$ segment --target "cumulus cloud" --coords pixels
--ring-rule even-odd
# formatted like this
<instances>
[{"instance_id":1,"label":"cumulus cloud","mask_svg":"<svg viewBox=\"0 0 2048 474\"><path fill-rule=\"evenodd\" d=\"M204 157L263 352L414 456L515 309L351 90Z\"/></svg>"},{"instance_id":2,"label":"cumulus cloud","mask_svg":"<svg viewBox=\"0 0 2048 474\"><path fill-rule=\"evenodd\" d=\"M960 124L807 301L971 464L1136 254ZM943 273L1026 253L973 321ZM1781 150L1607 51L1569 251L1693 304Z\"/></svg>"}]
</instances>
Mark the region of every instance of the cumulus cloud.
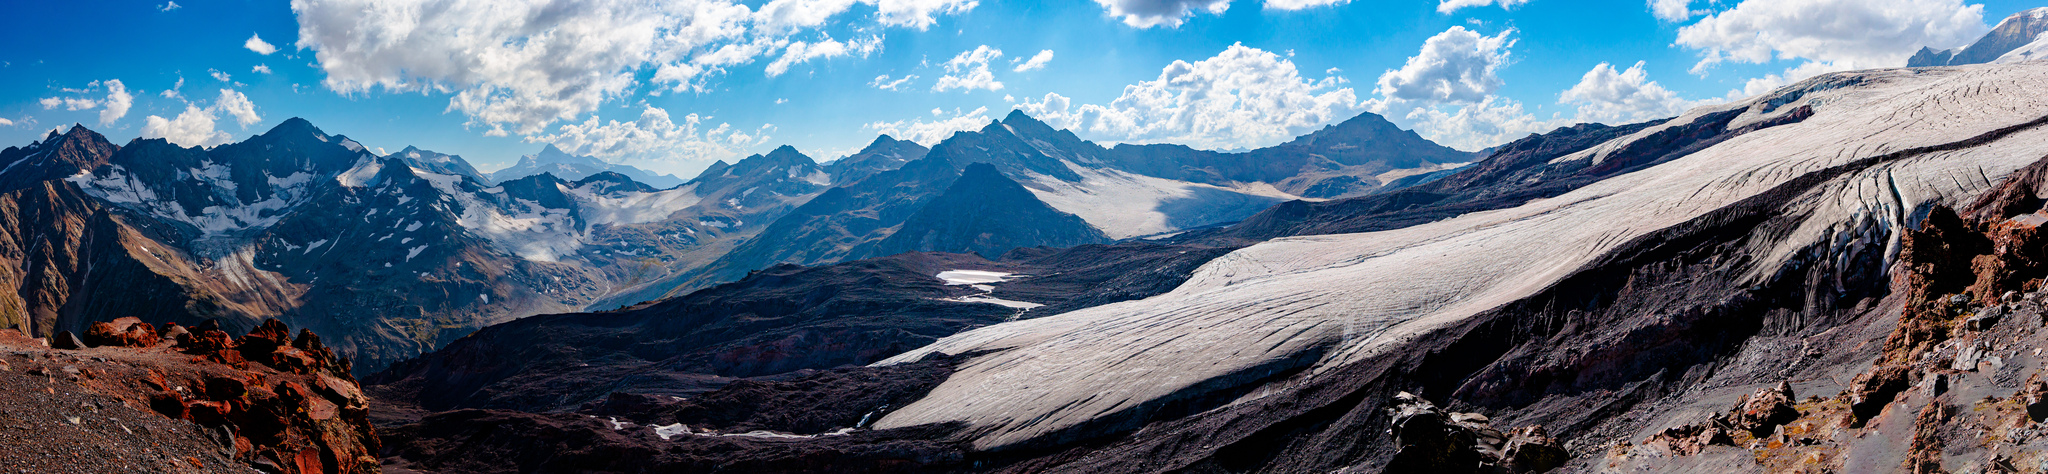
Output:
<instances>
[{"instance_id":1,"label":"cumulus cloud","mask_svg":"<svg viewBox=\"0 0 2048 474\"><path fill-rule=\"evenodd\" d=\"M275 46L262 40L259 35L252 33L251 37L245 41L244 46L247 49L260 55L268 55L278 51Z\"/></svg>"},{"instance_id":2,"label":"cumulus cloud","mask_svg":"<svg viewBox=\"0 0 2048 474\"><path fill-rule=\"evenodd\" d=\"M1511 9L1517 6L1528 3L1531 0L1441 0L1437 9L1440 13L1449 14L1466 7L1480 7L1497 4L1504 9Z\"/></svg>"},{"instance_id":3,"label":"cumulus cloud","mask_svg":"<svg viewBox=\"0 0 2048 474\"><path fill-rule=\"evenodd\" d=\"M741 130L722 123L707 130L700 130L709 118L693 114L686 115L681 123L674 122L667 110L647 105L634 122L600 121L595 115L580 123L563 124L554 133L529 137L525 140L534 143L550 143L570 153L594 156L616 162L635 162L656 164L663 168L672 168L677 164L727 158L739 155L744 148L766 143L775 126L765 124L751 131Z\"/></svg>"},{"instance_id":4,"label":"cumulus cloud","mask_svg":"<svg viewBox=\"0 0 2048 474\"><path fill-rule=\"evenodd\" d=\"M101 109L98 115L100 125L108 125L125 116L133 105L133 97L119 79L110 79L105 81L95 81L80 89L64 88L63 92L71 94L81 94L87 96L55 97L47 97L38 100L38 104L47 110L62 107L70 111ZM105 94L104 98L95 98L103 89Z\"/></svg>"},{"instance_id":5,"label":"cumulus cloud","mask_svg":"<svg viewBox=\"0 0 2048 474\"><path fill-rule=\"evenodd\" d=\"M1668 22L1682 22L1690 19L1698 13L1690 8L1691 0L1648 0L1648 4L1653 15L1660 20Z\"/></svg>"},{"instance_id":6,"label":"cumulus cloud","mask_svg":"<svg viewBox=\"0 0 2048 474\"><path fill-rule=\"evenodd\" d=\"M12 126L16 123L12 120L4 118L0 118L0 126Z\"/></svg>"},{"instance_id":7,"label":"cumulus cloud","mask_svg":"<svg viewBox=\"0 0 2048 474\"><path fill-rule=\"evenodd\" d=\"M213 69L208 70L210 76L215 79L222 82L232 82L231 75L221 71Z\"/></svg>"},{"instance_id":8,"label":"cumulus cloud","mask_svg":"<svg viewBox=\"0 0 2048 474\"><path fill-rule=\"evenodd\" d=\"M1379 79L1375 92L1381 97L1368 101L1370 111L1382 114L1398 125L1411 127L1421 135L1440 144L1464 150L1477 150L1569 124L1569 119L1554 116L1548 119L1539 118L1528 112L1520 102L1494 95L1504 83L1496 73L1509 64L1515 29L1509 29L1493 36L1486 36L1459 26L1454 26L1426 41L1416 56L1410 57L1400 69L1387 71Z\"/></svg>"},{"instance_id":9,"label":"cumulus cloud","mask_svg":"<svg viewBox=\"0 0 2048 474\"><path fill-rule=\"evenodd\" d=\"M213 111L188 103L186 109L173 120L153 115L147 117L142 133L142 138L162 138L181 146L197 146L208 147L224 143L231 139L229 134L215 130L215 116Z\"/></svg>"},{"instance_id":10,"label":"cumulus cloud","mask_svg":"<svg viewBox=\"0 0 2048 474\"><path fill-rule=\"evenodd\" d=\"M1677 94L1648 79L1643 67L1645 63L1639 61L1625 70L1618 70L1608 63L1600 63L1584 75L1581 81L1560 95L1559 104L1577 104L1576 120L1584 122L1599 122L1613 124L1638 122L1644 120L1676 116L1688 109L1715 101L1693 101L1684 99Z\"/></svg>"},{"instance_id":11,"label":"cumulus cloud","mask_svg":"<svg viewBox=\"0 0 2048 474\"><path fill-rule=\"evenodd\" d=\"M1051 50L1042 50L1028 59L1019 58L1018 60L1013 60L1013 64L1021 60L1022 64L1018 64L1013 68L1013 72L1025 72L1044 68L1054 58L1054 52Z\"/></svg>"},{"instance_id":12,"label":"cumulus cloud","mask_svg":"<svg viewBox=\"0 0 2048 474\"><path fill-rule=\"evenodd\" d=\"M1121 18L1124 23L1132 27L1145 28L1163 26L1176 28L1197 12L1205 11L1212 14L1223 14L1229 6L1230 0L1096 0L1106 11L1109 16Z\"/></svg>"},{"instance_id":13,"label":"cumulus cloud","mask_svg":"<svg viewBox=\"0 0 2048 474\"><path fill-rule=\"evenodd\" d=\"M1850 68L1890 67L1900 65L1922 46L1945 48L1967 43L1985 33L1982 5L1964 5L1961 0L1902 0L1879 2L1864 0L1745 0L1731 9L1715 13L1680 29L1676 44L1701 51L1701 59L1692 69L1696 74L1723 62L1762 64L1777 59L1827 63Z\"/></svg>"},{"instance_id":14,"label":"cumulus cloud","mask_svg":"<svg viewBox=\"0 0 2048 474\"><path fill-rule=\"evenodd\" d=\"M765 72L770 77L778 76L786 72L792 65L804 63L814 59L830 58L856 54L863 58L880 49L881 39L878 35L864 40L855 40L850 43L836 41L828 38L812 43L800 41L791 42L785 49L784 54L768 65Z\"/></svg>"},{"instance_id":15,"label":"cumulus cloud","mask_svg":"<svg viewBox=\"0 0 2048 474\"><path fill-rule=\"evenodd\" d=\"M133 97L127 91L123 83L117 79L111 79L104 82L109 94L104 102L104 107L99 115L99 122L104 125L110 124L126 115L133 104Z\"/></svg>"},{"instance_id":16,"label":"cumulus cloud","mask_svg":"<svg viewBox=\"0 0 2048 474\"><path fill-rule=\"evenodd\" d=\"M874 5L877 9L876 16L877 21L886 26L915 28L920 31L926 30L936 22L936 17L940 15L964 13L978 5L978 1L968 0L869 0L862 2Z\"/></svg>"},{"instance_id":17,"label":"cumulus cloud","mask_svg":"<svg viewBox=\"0 0 2048 474\"><path fill-rule=\"evenodd\" d=\"M890 75L885 74L876 77L869 85L878 89L884 90L897 91L908 82L917 78L919 76L913 75L907 75L903 77L892 80Z\"/></svg>"},{"instance_id":18,"label":"cumulus cloud","mask_svg":"<svg viewBox=\"0 0 2048 474\"><path fill-rule=\"evenodd\" d=\"M245 95L239 92L227 89L221 89L220 94L216 101L215 108L235 118L238 124L245 128L262 120L254 110L254 105Z\"/></svg>"},{"instance_id":19,"label":"cumulus cloud","mask_svg":"<svg viewBox=\"0 0 2048 474\"><path fill-rule=\"evenodd\" d=\"M959 89L967 91L978 90L997 91L1004 87L1003 83L995 80L988 64L1004 55L999 49L991 48L986 45L980 45L976 49L963 52L943 64L947 74L939 78L932 90L938 92Z\"/></svg>"},{"instance_id":20,"label":"cumulus cloud","mask_svg":"<svg viewBox=\"0 0 2048 474\"><path fill-rule=\"evenodd\" d=\"M162 138L182 146L204 146L208 147L225 143L231 140L230 134L216 129L216 123L223 113L231 117L244 129L262 120L255 111L253 103L242 93L228 89L221 89L212 106L202 107L194 103L187 103L187 108L173 119L153 115L146 117L142 138Z\"/></svg>"},{"instance_id":21,"label":"cumulus cloud","mask_svg":"<svg viewBox=\"0 0 2048 474\"><path fill-rule=\"evenodd\" d=\"M963 114L956 108L949 118L943 109L932 109L933 120L927 121L921 117L892 122L878 121L863 125L863 129L928 146L932 146L960 131L978 130L994 121L986 115L988 108L982 107Z\"/></svg>"},{"instance_id":22,"label":"cumulus cloud","mask_svg":"<svg viewBox=\"0 0 2048 474\"><path fill-rule=\"evenodd\" d=\"M1480 102L1459 107L1423 107L1412 109L1396 120L1409 122L1418 133L1440 144L1462 150L1477 150L1506 143L1532 134L1545 132L1572 124L1571 120L1559 118L1543 119L1526 112L1519 102L1501 97L1488 97Z\"/></svg>"},{"instance_id":23,"label":"cumulus cloud","mask_svg":"<svg viewBox=\"0 0 2048 474\"><path fill-rule=\"evenodd\" d=\"M346 94L425 91L452 94L447 110L467 115L469 126L486 128L489 135L539 135L555 122L573 120L642 86L638 75L652 70L651 85L677 91L708 90L708 81L731 68L775 56L768 75L778 75L807 60L872 51L879 46L879 34L866 41L792 41L790 37L828 27L858 3L874 6L873 22L885 27L929 28L939 15L967 12L978 3L970 0L775 0L755 10L734 0L687 0L652 2L608 2L569 0L292 0L299 22L297 47L313 50L327 88Z\"/></svg>"},{"instance_id":24,"label":"cumulus cloud","mask_svg":"<svg viewBox=\"0 0 2048 474\"><path fill-rule=\"evenodd\" d=\"M163 12L167 12L178 9L183 7L173 1L168 1L166 4L158 6L158 9Z\"/></svg>"},{"instance_id":25,"label":"cumulus cloud","mask_svg":"<svg viewBox=\"0 0 2048 474\"><path fill-rule=\"evenodd\" d=\"M1351 0L1266 0L1263 4L1266 8L1282 10L1298 10L1317 7L1347 4Z\"/></svg>"},{"instance_id":26,"label":"cumulus cloud","mask_svg":"<svg viewBox=\"0 0 2048 474\"><path fill-rule=\"evenodd\" d=\"M271 69L266 65L259 65L252 67L252 73L263 74L267 75L272 73Z\"/></svg>"},{"instance_id":27,"label":"cumulus cloud","mask_svg":"<svg viewBox=\"0 0 2048 474\"><path fill-rule=\"evenodd\" d=\"M1346 80L1336 76L1314 79L1303 77L1291 61L1267 51L1235 44L1213 57L1195 62L1176 61L1164 68L1157 79L1126 86L1122 95L1106 104L1073 104L1069 98L1050 92L1038 101L1024 100L1017 108L1054 126L1072 129L1084 136L1105 141L1139 143L1171 142L1212 149L1250 148L1275 144L1363 111L1353 90L1342 86Z\"/></svg>"},{"instance_id":28,"label":"cumulus cloud","mask_svg":"<svg viewBox=\"0 0 2048 474\"><path fill-rule=\"evenodd\" d=\"M1392 99L1435 102L1478 102L1493 94L1503 84L1495 72L1509 62L1509 49L1516 43L1512 36L1517 30L1510 28L1494 36L1486 36L1458 25L1426 40L1419 54L1408 59L1402 68L1386 72L1379 79L1374 92Z\"/></svg>"}]
</instances>

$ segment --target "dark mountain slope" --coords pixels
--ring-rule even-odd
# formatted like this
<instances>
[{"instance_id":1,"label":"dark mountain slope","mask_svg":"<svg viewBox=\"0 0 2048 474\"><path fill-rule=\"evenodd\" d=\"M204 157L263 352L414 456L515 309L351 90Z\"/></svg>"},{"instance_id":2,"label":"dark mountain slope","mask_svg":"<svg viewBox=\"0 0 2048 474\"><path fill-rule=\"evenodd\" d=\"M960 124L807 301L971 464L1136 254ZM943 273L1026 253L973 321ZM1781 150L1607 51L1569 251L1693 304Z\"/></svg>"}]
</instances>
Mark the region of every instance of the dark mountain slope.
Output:
<instances>
[{"instance_id":1,"label":"dark mountain slope","mask_svg":"<svg viewBox=\"0 0 2048 474\"><path fill-rule=\"evenodd\" d=\"M930 149L910 141L895 139L887 135L880 135L874 141L857 153L832 162L824 166L837 183L854 183L878 173L899 168L910 162L921 159Z\"/></svg>"},{"instance_id":2,"label":"dark mountain slope","mask_svg":"<svg viewBox=\"0 0 2048 474\"><path fill-rule=\"evenodd\" d=\"M117 148L102 136L79 125L60 135L53 131L42 140L23 148L9 147L0 151L0 193L34 186L39 182L66 178L102 165L114 154Z\"/></svg>"},{"instance_id":3,"label":"dark mountain slope","mask_svg":"<svg viewBox=\"0 0 2048 474\"><path fill-rule=\"evenodd\" d=\"M1022 186L1004 176L993 166L983 163L969 164L949 188L906 219L900 229L870 246L851 251L853 258L884 256L907 252L974 253L994 260L1017 247L1045 247L1062 248L1110 241L1108 237L1078 217L1061 212L1046 205Z\"/></svg>"}]
</instances>

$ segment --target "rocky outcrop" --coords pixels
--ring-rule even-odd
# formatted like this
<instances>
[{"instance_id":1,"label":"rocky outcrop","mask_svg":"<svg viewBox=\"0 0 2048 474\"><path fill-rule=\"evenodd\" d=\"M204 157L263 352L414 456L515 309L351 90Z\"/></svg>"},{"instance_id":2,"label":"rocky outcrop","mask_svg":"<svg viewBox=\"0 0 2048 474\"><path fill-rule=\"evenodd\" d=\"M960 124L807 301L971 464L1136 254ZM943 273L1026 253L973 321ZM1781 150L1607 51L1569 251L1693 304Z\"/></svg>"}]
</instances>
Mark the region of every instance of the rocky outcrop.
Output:
<instances>
[{"instance_id":1,"label":"rocky outcrop","mask_svg":"<svg viewBox=\"0 0 2048 474\"><path fill-rule=\"evenodd\" d=\"M42 406L48 397L69 401L60 407L6 406L10 417L38 417L49 411L73 413L33 441L0 438L0 450L19 453L32 449L62 449L82 433L100 432L91 451L156 455L75 458L69 472L111 472L120 471L199 472L346 473L378 473L379 441L366 416L369 402L341 362L312 333L303 331L295 338L284 337L285 326L272 319L244 338L232 338L210 323L166 340L148 324L128 318L94 324L87 347L57 350L13 331L0 331L0 349L12 351L11 364L21 364L21 372L0 371L0 385L14 390L23 373L39 387L37 397L2 399ZM127 467L118 469L86 467L110 462Z\"/></svg>"},{"instance_id":2,"label":"rocky outcrop","mask_svg":"<svg viewBox=\"0 0 2048 474\"><path fill-rule=\"evenodd\" d=\"M1392 418L1390 433L1396 444L1396 452L1383 470L1389 473L1425 472L1456 473L1523 473L1546 472L1563 464L1569 458L1562 446L1539 426L1523 427L1504 433L1492 427L1488 418L1480 414L1447 412L1412 394L1403 392L1396 395L1387 409Z\"/></svg>"}]
</instances>

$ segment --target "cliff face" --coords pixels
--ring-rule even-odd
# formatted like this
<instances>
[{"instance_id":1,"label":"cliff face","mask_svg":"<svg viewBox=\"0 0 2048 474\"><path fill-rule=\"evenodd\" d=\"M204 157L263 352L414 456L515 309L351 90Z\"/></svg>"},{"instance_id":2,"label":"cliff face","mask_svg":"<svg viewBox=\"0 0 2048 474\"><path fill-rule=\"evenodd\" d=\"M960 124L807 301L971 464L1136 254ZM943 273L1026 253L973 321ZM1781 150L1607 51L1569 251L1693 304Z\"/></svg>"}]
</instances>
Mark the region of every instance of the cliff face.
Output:
<instances>
[{"instance_id":1,"label":"cliff face","mask_svg":"<svg viewBox=\"0 0 2048 474\"><path fill-rule=\"evenodd\" d=\"M309 331L292 336L283 325L272 319L245 337L235 338L211 325L189 328L170 324L162 331L133 317L91 324L82 338L68 330L51 339L31 339L12 329L0 332L0 391L33 395L0 398L0 410L19 425L0 436L0 468L30 472L184 472L377 473L380 441L367 419L368 401L341 361Z\"/></svg>"}]
</instances>

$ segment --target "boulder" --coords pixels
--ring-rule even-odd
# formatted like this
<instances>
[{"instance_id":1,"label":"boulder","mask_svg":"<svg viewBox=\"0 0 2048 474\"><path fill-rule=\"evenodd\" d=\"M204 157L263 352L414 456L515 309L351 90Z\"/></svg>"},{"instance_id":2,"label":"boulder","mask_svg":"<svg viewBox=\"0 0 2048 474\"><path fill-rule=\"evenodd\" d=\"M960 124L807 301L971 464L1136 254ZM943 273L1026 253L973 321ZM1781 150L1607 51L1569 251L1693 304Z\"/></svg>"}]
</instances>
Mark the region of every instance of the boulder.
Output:
<instances>
[{"instance_id":1,"label":"boulder","mask_svg":"<svg viewBox=\"0 0 2048 474\"><path fill-rule=\"evenodd\" d=\"M161 340L155 328L151 325L133 317L126 317L107 322L98 322L91 324L84 336L84 342L92 346L143 347L153 346Z\"/></svg>"},{"instance_id":2,"label":"boulder","mask_svg":"<svg viewBox=\"0 0 2048 474\"><path fill-rule=\"evenodd\" d=\"M1730 422L1734 428L1747 431L1758 437L1768 436L1779 426L1789 423L1798 419L1801 415L1794 405L1795 395L1787 382L1781 382L1775 386L1762 389L1741 399L1730 418Z\"/></svg>"},{"instance_id":3,"label":"boulder","mask_svg":"<svg viewBox=\"0 0 2048 474\"><path fill-rule=\"evenodd\" d=\"M63 350L80 350L89 347L74 334L69 331L58 331L51 339L49 343L51 348Z\"/></svg>"}]
</instances>

